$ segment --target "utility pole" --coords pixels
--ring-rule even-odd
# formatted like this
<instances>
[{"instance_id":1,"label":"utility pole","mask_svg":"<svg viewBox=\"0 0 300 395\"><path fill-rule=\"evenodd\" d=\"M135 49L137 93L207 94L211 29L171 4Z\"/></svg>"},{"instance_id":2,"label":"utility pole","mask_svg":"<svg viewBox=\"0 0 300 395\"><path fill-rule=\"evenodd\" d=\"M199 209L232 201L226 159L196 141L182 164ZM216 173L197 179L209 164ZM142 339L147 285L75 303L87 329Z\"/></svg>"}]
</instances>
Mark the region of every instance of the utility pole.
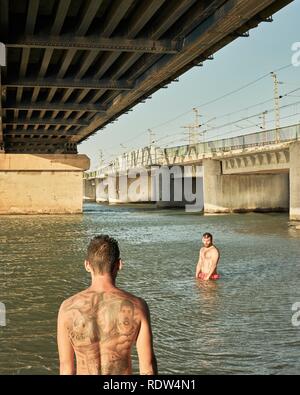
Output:
<instances>
[{"instance_id":1,"label":"utility pole","mask_svg":"<svg viewBox=\"0 0 300 395\"><path fill-rule=\"evenodd\" d=\"M99 168L103 165L104 161L103 156L103 151L100 149L98 152L99 164Z\"/></svg>"},{"instance_id":2,"label":"utility pole","mask_svg":"<svg viewBox=\"0 0 300 395\"><path fill-rule=\"evenodd\" d=\"M149 137L149 146L153 145L155 142L155 133L150 129L148 129Z\"/></svg>"},{"instance_id":3,"label":"utility pole","mask_svg":"<svg viewBox=\"0 0 300 395\"><path fill-rule=\"evenodd\" d=\"M277 75L273 72L271 72L271 75L273 79L274 85L274 102L275 120L276 138L276 142L279 142L280 140L280 135L279 131L280 127L280 113L279 94L279 90L278 88L279 82L277 78Z\"/></svg>"},{"instance_id":4,"label":"utility pole","mask_svg":"<svg viewBox=\"0 0 300 395\"><path fill-rule=\"evenodd\" d=\"M188 129L188 135L189 145L196 144L198 144L199 140L199 136L203 134L199 132L200 124L200 118L199 111L197 108L193 108L193 110L195 114L195 120L194 124L182 126L182 128Z\"/></svg>"},{"instance_id":5,"label":"utility pole","mask_svg":"<svg viewBox=\"0 0 300 395\"><path fill-rule=\"evenodd\" d=\"M195 143L194 140L195 136L194 135L193 128L194 130L194 125L185 125L187 126L183 126L180 128L188 129L188 132L183 134L187 134L188 136L188 144L190 145Z\"/></svg>"},{"instance_id":6,"label":"utility pole","mask_svg":"<svg viewBox=\"0 0 300 395\"><path fill-rule=\"evenodd\" d=\"M262 126L260 128L265 130L266 128L266 114L269 112L265 111L264 111L259 118L262 119Z\"/></svg>"},{"instance_id":7,"label":"utility pole","mask_svg":"<svg viewBox=\"0 0 300 395\"><path fill-rule=\"evenodd\" d=\"M192 133L193 131L193 136L192 141L193 139L195 145L196 144L199 142L198 139L200 135L202 135L199 131L200 125L200 117L199 110L197 108L193 108L193 110L195 114L195 122L194 127Z\"/></svg>"}]
</instances>

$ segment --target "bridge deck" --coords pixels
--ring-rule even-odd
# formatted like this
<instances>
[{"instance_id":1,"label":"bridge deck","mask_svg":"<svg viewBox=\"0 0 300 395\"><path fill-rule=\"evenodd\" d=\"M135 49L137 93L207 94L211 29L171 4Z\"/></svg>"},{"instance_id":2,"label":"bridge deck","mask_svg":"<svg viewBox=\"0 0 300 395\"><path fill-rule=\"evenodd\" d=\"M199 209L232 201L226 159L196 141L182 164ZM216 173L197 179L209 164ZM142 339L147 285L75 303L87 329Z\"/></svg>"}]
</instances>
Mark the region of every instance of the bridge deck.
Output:
<instances>
[{"instance_id":1,"label":"bridge deck","mask_svg":"<svg viewBox=\"0 0 300 395\"><path fill-rule=\"evenodd\" d=\"M241 160L236 157L243 158L243 162L250 158L250 166L255 165L252 162L257 153L259 158L267 157L268 161L272 159L270 153L276 153L274 164L277 160L285 166L287 162L285 158L281 158L276 154L279 152L285 153L290 144L300 140L300 122L298 124L287 126L277 129L273 129L222 139L209 141L204 143L163 148L154 146L141 148L124 154L111 161L109 165L101 167L97 170L86 172L84 176L87 179L92 179L116 173L120 171L125 171L141 167L148 168L152 166L169 166L178 165L201 164L204 159L212 158L218 160L224 160L225 165L229 164L231 167L231 162L236 164Z\"/></svg>"},{"instance_id":2,"label":"bridge deck","mask_svg":"<svg viewBox=\"0 0 300 395\"><path fill-rule=\"evenodd\" d=\"M7 46L7 67L1 67L0 89L0 147L4 144L5 152L18 153L74 153L78 143L109 123L192 67L210 58L212 54L263 21L270 21L269 17L292 0L201 0L141 0L0 0L0 41Z\"/></svg>"}]
</instances>

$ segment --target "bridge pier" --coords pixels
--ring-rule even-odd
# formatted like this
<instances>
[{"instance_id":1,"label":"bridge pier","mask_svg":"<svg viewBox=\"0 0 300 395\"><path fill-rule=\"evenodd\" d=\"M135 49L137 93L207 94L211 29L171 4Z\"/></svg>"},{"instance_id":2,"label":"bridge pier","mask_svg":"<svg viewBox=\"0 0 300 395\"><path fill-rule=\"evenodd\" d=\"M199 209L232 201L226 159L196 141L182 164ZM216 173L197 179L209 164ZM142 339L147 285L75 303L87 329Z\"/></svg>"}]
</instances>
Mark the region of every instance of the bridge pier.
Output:
<instances>
[{"instance_id":1,"label":"bridge pier","mask_svg":"<svg viewBox=\"0 0 300 395\"><path fill-rule=\"evenodd\" d=\"M108 196L107 187L106 189L102 187L102 184L104 180L104 178L95 178L95 201L98 203L108 202Z\"/></svg>"},{"instance_id":2,"label":"bridge pier","mask_svg":"<svg viewBox=\"0 0 300 395\"><path fill-rule=\"evenodd\" d=\"M289 207L289 177L288 172L269 174L254 173L252 174L223 174L221 161L210 159L203 159L204 172L204 177L203 181L204 185L204 213L224 213L237 212L260 211L264 212L271 211L288 211Z\"/></svg>"},{"instance_id":3,"label":"bridge pier","mask_svg":"<svg viewBox=\"0 0 300 395\"><path fill-rule=\"evenodd\" d=\"M83 191L83 171L89 169L89 160L86 155L60 154L3 154L0 154L0 214L55 214L78 213L82 213Z\"/></svg>"},{"instance_id":4,"label":"bridge pier","mask_svg":"<svg viewBox=\"0 0 300 395\"><path fill-rule=\"evenodd\" d=\"M186 211L195 212L203 212L203 189L202 170L201 166L189 166L191 165L181 166L177 165L175 166L164 166L159 169L155 175L156 205L159 208L185 208Z\"/></svg>"},{"instance_id":5,"label":"bridge pier","mask_svg":"<svg viewBox=\"0 0 300 395\"><path fill-rule=\"evenodd\" d=\"M300 142L295 142L290 145L290 220L300 220Z\"/></svg>"},{"instance_id":6,"label":"bridge pier","mask_svg":"<svg viewBox=\"0 0 300 395\"><path fill-rule=\"evenodd\" d=\"M202 171L200 175L198 170L192 169L192 166L178 166L172 167L164 166L160 168L156 166L147 170L144 168L134 168L127 171L119 171L115 173L111 173L104 177L96 177L94 181L95 187L95 199L97 203L107 202L110 204L145 203L149 202L155 203L157 208L173 208L184 207L189 211L203 211L203 205ZM93 195L92 180L85 184L85 196Z\"/></svg>"},{"instance_id":7,"label":"bridge pier","mask_svg":"<svg viewBox=\"0 0 300 395\"><path fill-rule=\"evenodd\" d=\"M96 179L94 178L90 178L92 179L85 179L83 180L84 184L84 200L92 202L95 202L96 200Z\"/></svg>"},{"instance_id":8,"label":"bridge pier","mask_svg":"<svg viewBox=\"0 0 300 395\"><path fill-rule=\"evenodd\" d=\"M111 174L105 177L95 179L95 188L96 202L100 203L107 202L112 205L115 204L136 203L145 202L151 202L153 193L153 180L150 173L143 171L142 177L138 169L137 169L131 174L124 171L118 172L114 174Z\"/></svg>"},{"instance_id":9,"label":"bridge pier","mask_svg":"<svg viewBox=\"0 0 300 395\"><path fill-rule=\"evenodd\" d=\"M203 159L203 184L204 206L204 213L217 213L228 212L230 211L228 207L224 207L222 204L223 199L219 196L221 187L221 162L216 160L208 159Z\"/></svg>"}]
</instances>

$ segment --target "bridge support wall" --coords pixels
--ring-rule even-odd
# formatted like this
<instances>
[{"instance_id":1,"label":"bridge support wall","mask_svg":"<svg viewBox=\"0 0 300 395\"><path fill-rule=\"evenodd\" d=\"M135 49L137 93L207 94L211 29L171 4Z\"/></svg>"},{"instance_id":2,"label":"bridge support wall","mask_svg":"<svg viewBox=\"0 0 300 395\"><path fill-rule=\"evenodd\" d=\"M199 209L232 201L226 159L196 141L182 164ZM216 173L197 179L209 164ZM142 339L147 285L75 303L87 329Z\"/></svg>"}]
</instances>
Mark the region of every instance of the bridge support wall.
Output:
<instances>
[{"instance_id":1,"label":"bridge support wall","mask_svg":"<svg viewBox=\"0 0 300 395\"><path fill-rule=\"evenodd\" d=\"M295 142L290 145L290 220L300 220L300 142Z\"/></svg>"},{"instance_id":2,"label":"bridge support wall","mask_svg":"<svg viewBox=\"0 0 300 395\"><path fill-rule=\"evenodd\" d=\"M288 211L289 207L289 177L288 173L276 174L250 174L222 175L221 161L210 159L203 160L204 172L204 213L223 213L236 212L259 211Z\"/></svg>"},{"instance_id":3,"label":"bridge support wall","mask_svg":"<svg viewBox=\"0 0 300 395\"><path fill-rule=\"evenodd\" d=\"M106 189L101 186L103 185L103 181L105 181L106 180L102 178L96 178L95 181L95 199L97 203L106 202L108 202L108 196L107 187Z\"/></svg>"},{"instance_id":4,"label":"bridge support wall","mask_svg":"<svg viewBox=\"0 0 300 395\"><path fill-rule=\"evenodd\" d=\"M176 166L177 170L174 175L167 165L162 168L157 167L147 171L144 168L140 174L138 168L132 170L132 172L117 172L103 178L96 178L94 181L95 187L95 199L97 203L106 202L110 204L144 203L148 202L155 203L157 207L162 208L173 207L184 207L190 211L203 211L203 183L202 174L195 173L190 166L188 170L183 166ZM91 184L93 180L85 180L84 186L85 190L84 196L92 198L94 190Z\"/></svg>"},{"instance_id":5,"label":"bridge support wall","mask_svg":"<svg viewBox=\"0 0 300 395\"><path fill-rule=\"evenodd\" d=\"M149 202L153 201L152 195L153 193L153 179L149 172L147 177L142 177L138 174L134 174L130 178L127 173L118 172L113 175L110 175L105 178L95 178L96 188L95 192L96 196L96 202L100 203L103 202L107 202L111 204L137 203L142 202Z\"/></svg>"},{"instance_id":6,"label":"bridge support wall","mask_svg":"<svg viewBox=\"0 0 300 395\"><path fill-rule=\"evenodd\" d=\"M49 154L32 155L28 154L0 154L0 214L57 214L78 213L82 213L83 191L83 171L89 169L89 161L88 157L84 155L58 154L53 155Z\"/></svg>"},{"instance_id":7,"label":"bridge support wall","mask_svg":"<svg viewBox=\"0 0 300 395\"><path fill-rule=\"evenodd\" d=\"M195 174L189 165L187 172L184 166L181 166L182 174L172 176L167 183L161 178L156 180L156 189L158 192L156 202L157 207L162 208L184 208L188 211L199 212L203 212L203 181L202 174ZM166 191L170 198L165 200L164 195Z\"/></svg>"},{"instance_id":8,"label":"bridge support wall","mask_svg":"<svg viewBox=\"0 0 300 395\"><path fill-rule=\"evenodd\" d=\"M84 199L84 200L92 202L95 202L96 200L96 179L92 178L93 179L84 179L83 181Z\"/></svg>"}]
</instances>

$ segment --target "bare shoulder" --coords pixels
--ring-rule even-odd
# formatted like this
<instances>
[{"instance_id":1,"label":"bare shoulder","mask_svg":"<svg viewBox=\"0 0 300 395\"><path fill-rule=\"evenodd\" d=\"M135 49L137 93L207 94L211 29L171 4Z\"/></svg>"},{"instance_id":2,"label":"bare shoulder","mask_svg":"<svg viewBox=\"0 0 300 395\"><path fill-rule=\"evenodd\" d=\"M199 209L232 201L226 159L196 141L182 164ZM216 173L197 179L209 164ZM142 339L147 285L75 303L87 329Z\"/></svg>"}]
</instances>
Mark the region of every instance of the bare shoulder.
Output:
<instances>
[{"instance_id":1,"label":"bare shoulder","mask_svg":"<svg viewBox=\"0 0 300 395\"><path fill-rule=\"evenodd\" d=\"M137 298L139 299L140 307L144 314L145 313L147 316L149 313L149 308L147 302L142 298Z\"/></svg>"},{"instance_id":2,"label":"bare shoulder","mask_svg":"<svg viewBox=\"0 0 300 395\"><path fill-rule=\"evenodd\" d=\"M82 291L66 299L61 303L60 308L60 312L62 313L66 313L71 308L75 305L80 304L85 298L85 291Z\"/></svg>"},{"instance_id":3,"label":"bare shoulder","mask_svg":"<svg viewBox=\"0 0 300 395\"><path fill-rule=\"evenodd\" d=\"M215 246L213 246L212 251L213 255L218 259L220 258L220 253L219 249Z\"/></svg>"},{"instance_id":4,"label":"bare shoulder","mask_svg":"<svg viewBox=\"0 0 300 395\"><path fill-rule=\"evenodd\" d=\"M213 251L215 255L220 256L220 252L218 248L214 245L212 251Z\"/></svg>"},{"instance_id":5,"label":"bare shoulder","mask_svg":"<svg viewBox=\"0 0 300 395\"><path fill-rule=\"evenodd\" d=\"M131 301L134 304L135 308L136 309L142 311L146 311L148 307L147 304L144 299L128 292L123 290L121 290L123 298L124 298Z\"/></svg>"}]
</instances>

